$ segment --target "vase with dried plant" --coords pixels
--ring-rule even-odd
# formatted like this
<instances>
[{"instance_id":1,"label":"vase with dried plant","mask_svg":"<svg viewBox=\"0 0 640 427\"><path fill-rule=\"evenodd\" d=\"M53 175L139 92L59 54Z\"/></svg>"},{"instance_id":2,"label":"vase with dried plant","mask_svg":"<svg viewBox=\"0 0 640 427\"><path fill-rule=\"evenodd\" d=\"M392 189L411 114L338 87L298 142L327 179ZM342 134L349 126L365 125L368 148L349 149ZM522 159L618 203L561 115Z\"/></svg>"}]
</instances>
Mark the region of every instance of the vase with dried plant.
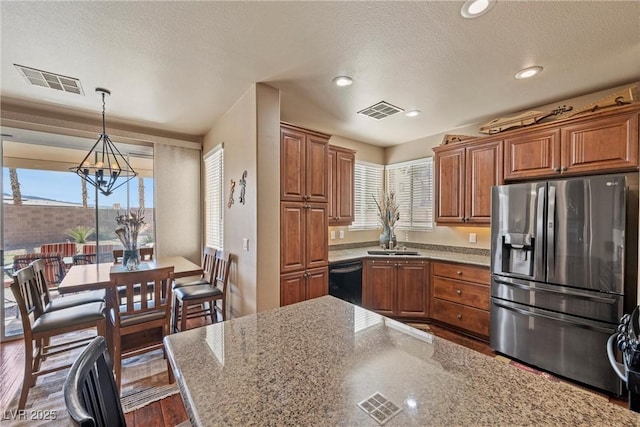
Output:
<instances>
[{"instance_id":1,"label":"vase with dried plant","mask_svg":"<svg viewBox=\"0 0 640 427\"><path fill-rule=\"evenodd\" d=\"M380 236L379 241L382 248L387 249L392 249L397 245L397 240L394 231L395 224L399 219L399 207L395 196L395 192L390 191L378 202L374 196L372 196L377 206L379 214L378 214L383 230Z\"/></svg>"},{"instance_id":2,"label":"vase with dried plant","mask_svg":"<svg viewBox=\"0 0 640 427\"><path fill-rule=\"evenodd\" d=\"M117 228L115 232L123 246L123 265L129 270L136 270L140 262L140 254L138 244L138 234L145 228L146 224L144 220L144 209L140 208L137 210L132 210L122 214L118 213L116 217Z\"/></svg>"}]
</instances>

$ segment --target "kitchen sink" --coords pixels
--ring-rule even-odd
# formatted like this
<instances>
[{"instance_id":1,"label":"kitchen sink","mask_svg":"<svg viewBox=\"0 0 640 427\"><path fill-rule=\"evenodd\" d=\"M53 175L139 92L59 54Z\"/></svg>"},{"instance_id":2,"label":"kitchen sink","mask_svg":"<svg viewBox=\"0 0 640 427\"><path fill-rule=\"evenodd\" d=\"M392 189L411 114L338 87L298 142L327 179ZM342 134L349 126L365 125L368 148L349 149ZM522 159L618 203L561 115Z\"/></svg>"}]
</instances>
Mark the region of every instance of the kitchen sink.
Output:
<instances>
[{"instance_id":1,"label":"kitchen sink","mask_svg":"<svg viewBox=\"0 0 640 427\"><path fill-rule=\"evenodd\" d=\"M416 251L400 250L369 250L366 252L370 255L377 255L398 256L416 256L420 254Z\"/></svg>"}]
</instances>

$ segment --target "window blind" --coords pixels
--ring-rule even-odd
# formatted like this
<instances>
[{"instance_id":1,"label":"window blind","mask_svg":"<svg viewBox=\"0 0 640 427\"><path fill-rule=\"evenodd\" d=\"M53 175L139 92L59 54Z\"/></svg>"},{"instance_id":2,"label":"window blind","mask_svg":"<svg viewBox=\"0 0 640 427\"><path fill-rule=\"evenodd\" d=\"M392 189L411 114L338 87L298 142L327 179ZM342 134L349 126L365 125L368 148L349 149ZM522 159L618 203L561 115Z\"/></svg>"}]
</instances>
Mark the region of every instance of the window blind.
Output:
<instances>
[{"instance_id":1,"label":"window blind","mask_svg":"<svg viewBox=\"0 0 640 427\"><path fill-rule=\"evenodd\" d=\"M204 157L205 169L205 235L206 245L217 248L223 248L223 220L224 204L223 197L224 193L223 182L223 168L224 164L223 159L223 149L221 143Z\"/></svg>"},{"instance_id":2,"label":"window blind","mask_svg":"<svg viewBox=\"0 0 640 427\"><path fill-rule=\"evenodd\" d=\"M400 218L396 223L396 229L415 229L420 230L433 229L433 195L434 191L433 174L433 159L429 157L412 161L388 165L385 168L385 182L387 192L394 191L398 202Z\"/></svg>"},{"instance_id":3,"label":"window blind","mask_svg":"<svg viewBox=\"0 0 640 427\"><path fill-rule=\"evenodd\" d=\"M383 177L384 167L381 165L357 161L355 163L354 188L354 220L349 229L374 229L379 228L378 211L373 196L379 201L383 193Z\"/></svg>"}]
</instances>

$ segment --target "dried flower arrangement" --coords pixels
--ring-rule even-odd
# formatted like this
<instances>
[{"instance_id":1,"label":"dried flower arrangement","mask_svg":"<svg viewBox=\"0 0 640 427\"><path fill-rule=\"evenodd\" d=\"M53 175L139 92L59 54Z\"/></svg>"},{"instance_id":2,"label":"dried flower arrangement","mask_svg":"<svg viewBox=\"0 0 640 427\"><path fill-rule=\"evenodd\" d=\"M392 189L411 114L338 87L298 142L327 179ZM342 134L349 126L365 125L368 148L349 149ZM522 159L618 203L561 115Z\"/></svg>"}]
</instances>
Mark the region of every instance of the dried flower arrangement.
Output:
<instances>
[{"instance_id":1,"label":"dried flower arrangement","mask_svg":"<svg viewBox=\"0 0 640 427\"><path fill-rule=\"evenodd\" d=\"M379 218L384 229L388 228L392 230L396 223L399 219L399 207L396 200L395 196L395 192L391 191L385 195L383 199L381 199L380 203L376 200L375 196L372 196L378 208L379 214Z\"/></svg>"},{"instance_id":2,"label":"dried flower arrangement","mask_svg":"<svg viewBox=\"0 0 640 427\"><path fill-rule=\"evenodd\" d=\"M144 209L140 207L137 211L132 210L127 213L119 214L116 217L116 222L118 226L115 231L116 234L126 250L134 250L138 249L138 245L137 241L139 232L143 230L146 224L144 220Z\"/></svg>"}]
</instances>

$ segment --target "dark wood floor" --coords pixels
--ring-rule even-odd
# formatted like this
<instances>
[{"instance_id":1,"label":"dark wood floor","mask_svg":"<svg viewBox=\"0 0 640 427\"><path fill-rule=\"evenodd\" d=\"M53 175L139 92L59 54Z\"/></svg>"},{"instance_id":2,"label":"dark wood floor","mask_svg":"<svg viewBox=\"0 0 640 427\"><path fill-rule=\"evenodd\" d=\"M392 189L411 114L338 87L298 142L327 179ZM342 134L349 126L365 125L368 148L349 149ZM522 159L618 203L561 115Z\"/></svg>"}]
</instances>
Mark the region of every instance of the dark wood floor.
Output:
<instances>
[{"instance_id":1,"label":"dark wood floor","mask_svg":"<svg viewBox=\"0 0 640 427\"><path fill-rule=\"evenodd\" d=\"M132 427L172 427L186 420L187 416L180 395L177 394L145 406L126 415L127 426ZM3 411L7 409L16 409L7 407L12 396L20 390L22 378L24 346L21 340L0 344L0 407ZM465 336L441 327L431 324L430 328L433 334L489 356L496 356L487 343ZM618 399L610 397L610 402L627 407L626 399ZM190 327L200 326L191 323Z\"/></svg>"}]
</instances>

